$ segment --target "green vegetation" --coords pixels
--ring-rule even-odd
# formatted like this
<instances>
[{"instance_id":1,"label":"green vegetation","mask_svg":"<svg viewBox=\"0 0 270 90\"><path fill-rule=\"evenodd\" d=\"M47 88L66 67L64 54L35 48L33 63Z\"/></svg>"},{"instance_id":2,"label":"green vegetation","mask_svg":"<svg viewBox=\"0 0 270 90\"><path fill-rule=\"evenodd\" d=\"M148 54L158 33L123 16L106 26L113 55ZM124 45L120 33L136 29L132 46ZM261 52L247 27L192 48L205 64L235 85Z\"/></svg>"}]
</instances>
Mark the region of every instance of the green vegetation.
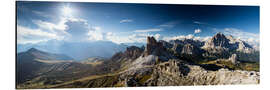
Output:
<instances>
[{"instance_id":1,"label":"green vegetation","mask_svg":"<svg viewBox=\"0 0 270 90\"><path fill-rule=\"evenodd\" d=\"M142 79L139 79L139 83L142 84L144 84L147 80L151 78L151 75L144 75L140 78Z\"/></svg>"},{"instance_id":2,"label":"green vegetation","mask_svg":"<svg viewBox=\"0 0 270 90\"><path fill-rule=\"evenodd\" d=\"M239 60L242 61L249 61L258 62L260 58L260 54L259 51L254 51L256 52L249 53L235 52L237 55Z\"/></svg>"},{"instance_id":3,"label":"green vegetation","mask_svg":"<svg viewBox=\"0 0 270 90\"><path fill-rule=\"evenodd\" d=\"M217 60L211 61L203 61L199 63L202 64L214 64L221 67L228 68L234 70L239 70L254 71L259 71L259 62L239 62L241 63L234 64L229 61L223 60L220 59L218 62Z\"/></svg>"},{"instance_id":4,"label":"green vegetation","mask_svg":"<svg viewBox=\"0 0 270 90\"><path fill-rule=\"evenodd\" d=\"M124 82L118 82L118 83L113 86L115 87L124 87L125 86Z\"/></svg>"}]
</instances>

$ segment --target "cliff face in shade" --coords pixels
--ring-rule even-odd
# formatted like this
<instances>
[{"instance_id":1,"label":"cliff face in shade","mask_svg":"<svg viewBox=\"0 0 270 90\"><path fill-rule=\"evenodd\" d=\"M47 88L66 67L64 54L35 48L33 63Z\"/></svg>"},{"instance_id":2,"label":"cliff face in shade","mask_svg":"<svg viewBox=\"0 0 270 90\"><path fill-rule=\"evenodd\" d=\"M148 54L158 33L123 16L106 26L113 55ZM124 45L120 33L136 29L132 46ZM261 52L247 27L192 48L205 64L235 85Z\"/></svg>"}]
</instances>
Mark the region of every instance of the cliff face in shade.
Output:
<instances>
[{"instance_id":1,"label":"cliff face in shade","mask_svg":"<svg viewBox=\"0 0 270 90\"><path fill-rule=\"evenodd\" d=\"M153 37L147 37L147 42L144 54L145 56L153 54L157 55L161 55L162 52L164 52L165 48L164 48L162 43L161 42L157 42L155 38Z\"/></svg>"}]
</instances>

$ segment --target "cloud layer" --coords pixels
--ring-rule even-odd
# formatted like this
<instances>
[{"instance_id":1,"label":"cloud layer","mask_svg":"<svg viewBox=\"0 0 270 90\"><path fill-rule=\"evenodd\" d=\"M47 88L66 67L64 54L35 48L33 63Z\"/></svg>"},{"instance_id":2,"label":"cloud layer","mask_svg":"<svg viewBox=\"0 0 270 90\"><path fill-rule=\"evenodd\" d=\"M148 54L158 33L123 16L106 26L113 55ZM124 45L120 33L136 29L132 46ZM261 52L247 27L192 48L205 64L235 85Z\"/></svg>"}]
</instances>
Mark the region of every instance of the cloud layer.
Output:
<instances>
[{"instance_id":1,"label":"cloud layer","mask_svg":"<svg viewBox=\"0 0 270 90\"><path fill-rule=\"evenodd\" d=\"M196 40L205 41L209 40L211 37L212 36L207 36L203 37L195 36L192 34L187 34L189 35L184 35L172 36L168 36L163 38L163 40L168 41L173 40L177 40L190 39Z\"/></svg>"},{"instance_id":2,"label":"cloud layer","mask_svg":"<svg viewBox=\"0 0 270 90\"><path fill-rule=\"evenodd\" d=\"M43 41L47 41L52 39L56 39L58 40L63 39L63 37L56 35L58 34L46 32L40 29L34 29L18 25L17 26L17 40L19 44L34 43L42 42Z\"/></svg>"},{"instance_id":3,"label":"cloud layer","mask_svg":"<svg viewBox=\"0 0 270 90\"><path fill-rule=\"evenodd\" d=\"M124 23L133 22L133 20L131 19L123 19L125 20L121 20L120 23Z\"/></svg>"},{"instance_id":4,"label":"cloud layer","mask_svg":"<svg viewBox=\"0 0 270 90\"><path fill-rule=\"evenodd\" d=\"M133 31L136 32L145 33L148 32L155 32L164 31L162 29L158 28L151 28L153 29L149 29L137 30Z\"/></svg>"},{"instance_id":5,"label":"cloud layer","mask_svg":"<svg viewBox=\"0 0 270 90\"><path fill-rule=\"evenodd\" d=\"M194 31L195 35L196 33L200 33L201 31L201 29L195 29Z\"/></svg>"}]
</instances>

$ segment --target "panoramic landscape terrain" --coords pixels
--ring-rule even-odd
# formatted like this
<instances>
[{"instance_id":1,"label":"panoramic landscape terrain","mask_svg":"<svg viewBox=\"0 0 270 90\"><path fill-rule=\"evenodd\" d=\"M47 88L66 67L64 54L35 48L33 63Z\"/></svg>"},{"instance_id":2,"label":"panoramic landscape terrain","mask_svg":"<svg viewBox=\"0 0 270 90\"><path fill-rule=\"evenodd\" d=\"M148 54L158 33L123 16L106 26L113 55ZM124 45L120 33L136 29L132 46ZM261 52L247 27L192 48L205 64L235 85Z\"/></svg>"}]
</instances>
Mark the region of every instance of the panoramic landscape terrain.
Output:
<instances>
[{"instance_id":1,"label":"panoramic landscape terrain","mask_svg":"<svg viewBox=\"0 0 270 90\"><path fill-rule=\"evenodd\" d=\"M16 69L16 88L21 89L58 88L89 88L112 87L135 87L158 86L185 86L208 85L229 85L260 84L260 65L259 32L259 7L253 6L219 6L197 5L183 5L149 4L87 3L48 2L40 2L20 1L16 2L17 8L17 36Z\"/></svg>"}]
</instances>

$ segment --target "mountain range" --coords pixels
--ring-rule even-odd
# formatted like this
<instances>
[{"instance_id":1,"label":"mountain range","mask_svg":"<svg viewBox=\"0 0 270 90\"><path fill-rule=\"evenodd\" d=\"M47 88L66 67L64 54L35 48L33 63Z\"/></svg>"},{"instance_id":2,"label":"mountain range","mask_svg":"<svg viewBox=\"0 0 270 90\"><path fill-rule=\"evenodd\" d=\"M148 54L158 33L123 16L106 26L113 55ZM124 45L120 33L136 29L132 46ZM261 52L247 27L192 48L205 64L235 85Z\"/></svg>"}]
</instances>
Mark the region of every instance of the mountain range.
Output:
<instances>
[{"instance_id":1,"label":"mountain range","mask_svg":"<svg viewBox=\"0 0 270 90\"><path fill-rule=\"evenodd\" d=\"M260 80L259 67L259 51L253 48L245 42L239 39L235 39L231 36L226 36L222 33L218 33L206 42L197 40L190 39L165 41L161 40L157 41L154 37L147 37L146 46L139 47L135 46L127 46L124 51L119 51L110 57L106 59L99 57L94 57L81 61L70 61L68 56L61 54L51 54L32 48L25 52L17 53L17 88L76 88L99 87L122 87L145 86L166 86L199 85L213 85L248 84L258 84ZM92 53L83 53L87 55ZM102 49L99 53L103 53Z\"/></svg>"},{"instance_id":2,"label":"mountain range","mask_svg":"<svg viewBox=\"0 0 270 90\"><path fill-rule=\"evenodd\" d=\"M115 53L120 51L124 51L127 46L128 45L122 44L116 44L112 42L108 41L103 41L85 42L71 42L56 40L49 40L51 41L44 42L37 44L18 44L17 47L18 48L17 53L26 51L31 48L35 48L40 50L52 53L59 53L67 55L71 57L75 60L80 61L78 60L83 60L88 58L98 56L102 57L109 58ZM103 52L100 52L101 51Z\"/></svg>"}]
</instances>

